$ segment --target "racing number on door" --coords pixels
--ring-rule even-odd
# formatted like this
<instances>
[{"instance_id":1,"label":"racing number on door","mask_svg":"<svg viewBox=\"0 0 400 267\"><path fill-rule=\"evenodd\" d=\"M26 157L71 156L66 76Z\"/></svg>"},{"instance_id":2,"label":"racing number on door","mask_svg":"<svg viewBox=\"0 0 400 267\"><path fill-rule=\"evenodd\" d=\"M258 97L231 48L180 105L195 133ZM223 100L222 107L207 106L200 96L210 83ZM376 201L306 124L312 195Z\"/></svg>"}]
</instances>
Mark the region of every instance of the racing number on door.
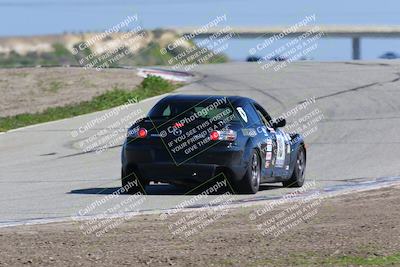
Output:
<instances>
[{"instance_id":1,"label":"racing number on door","mask_svg":"<svg viewBox=\"0 0 400 267\"><path fill-rule=\"evenodd\" d=\"M290 160L291 146L291 139L289 135L283 131L279 129L276 132L276 156L275 167L277 168L281 168L278 170L282 170L282 174L285 175L285 174L289 169Z\"/></svg>"},{"instance_id":2,"label":"racing number on door","mask_svg":"<svg viewBox=\"0 0 400 267\"><path fill-rule=\"evenodd\" d=\"M276 132L276 142L277 146L276 147L277 151L276 152L276 156L275 167L280 168L284 167L285 162L286 150L285 137L283 133L279 130L277 131Z\"/></svg>"}]
</instances>

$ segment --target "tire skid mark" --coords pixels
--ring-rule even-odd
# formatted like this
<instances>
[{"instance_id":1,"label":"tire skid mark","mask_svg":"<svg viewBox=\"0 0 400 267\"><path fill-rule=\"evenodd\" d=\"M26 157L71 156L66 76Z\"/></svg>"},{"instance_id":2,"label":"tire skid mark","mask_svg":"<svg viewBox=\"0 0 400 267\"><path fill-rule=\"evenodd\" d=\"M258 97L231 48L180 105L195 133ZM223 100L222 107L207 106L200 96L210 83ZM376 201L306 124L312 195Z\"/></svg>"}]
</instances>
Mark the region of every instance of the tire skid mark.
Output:
<instances>
[{"instance_id":1,"label":"tire skid mark","mask_svg":"<svg viewBox=\"0 0 400 267\"><path fill-rule=\"evenodd\" d=\"M225 81L234 84L235 87L238 84L248 88L249 89L256 91L262 94L278 103L283 109L286 109L286 105L279 99L271 94L261 89L250 85L238 80L235 80L229 79L225 77L219 77L218 80L219 82L223 82ZM225 91L227 90L222 90L215 88L203 81L199 81L195 83L197 83L205 87L214 91ZM246 89L242 89L239 91L243 91Z\"/></svg>"},{"instance_id":2,"label":"tire skid mark","mask_svg":"<svg viewBox=\"0 0 400 267\"><path fill-rule=\"evenodd\" d=\"M321 96L315 98L316 101L319 100L332 97L335 96L344 94L361 90L361 89L365 89L378 85L383 85L393 83L400 81L400 73L393 73L398 77L388 81L382 82L375 82L359 86L349 89L341 91L336 92L329 94ZM302 101L298 103L301 104L305 102L306 101Z\"/></svg>"},{"instance_id":3,"label":"tire skid mark","mask_svg":"<svg viewBox=\"0 0 400 267\"><path fill-rule=\"evenodd\" d=\"M343 122L347 121L351 122L356 121L364 121L375 120L379 120L400 119L400 116L391 116L387 117L380 117L362 118L333 118L325 119L320 123L338 122Z\"/></svg>"}]
</instances>

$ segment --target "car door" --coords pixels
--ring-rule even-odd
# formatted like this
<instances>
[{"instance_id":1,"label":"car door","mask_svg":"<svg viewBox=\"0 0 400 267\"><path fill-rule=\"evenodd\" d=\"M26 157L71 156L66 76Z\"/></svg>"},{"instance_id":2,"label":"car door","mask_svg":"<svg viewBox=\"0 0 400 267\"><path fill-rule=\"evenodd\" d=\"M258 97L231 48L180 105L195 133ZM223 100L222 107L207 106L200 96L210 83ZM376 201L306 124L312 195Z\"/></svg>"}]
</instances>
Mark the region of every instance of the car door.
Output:
<instances>
[{"instance_id":1,"label":"car door","mask_svg":"<svg viewBox=\"0 0 400 267\"><path fill-rule=\"evenodd\" d=\"M277 128L276 130L275 128L276 146L276 157L273 172L273 176L276 177L287 177L289 173L289 169L291 148L290 138L289 135L279 128Z\"/></svg>"},{"instance_id":2,"label":"car door","mask_svg":"<svg viewBox=\"0 0 400 267\"><path fill-rule=\"evenodd\" d=\"M262 164L265 181L273 181L273 170L276 147L276 142L275 129L271 128L269 124L270 118L268 114L261 106L254 102L251 106L254 113L258 118L259 123L257 127L258 138L257 140L260 144L261 156L262 160Z\"/></svg>"},{"instance_id":3,"label":"car door","mask_svg":"<svg viewBox=\"0 0 400 267\"><path fill-rule=\"evenodd\" d=\"M280 128L276 128L271 117L264 108L255 102L254 107L259 115L263 121L265 125L269 136L272 141L267 141L272 143L272 152L270 153L266 152L266 165L268 165L268 160L270 161L269 166L270 164L271 177L287 177L289 173L290 153L291 152L290 139L289 135ZM271 146L266 147L270 150Z\"/></svg>"}]
</instances>

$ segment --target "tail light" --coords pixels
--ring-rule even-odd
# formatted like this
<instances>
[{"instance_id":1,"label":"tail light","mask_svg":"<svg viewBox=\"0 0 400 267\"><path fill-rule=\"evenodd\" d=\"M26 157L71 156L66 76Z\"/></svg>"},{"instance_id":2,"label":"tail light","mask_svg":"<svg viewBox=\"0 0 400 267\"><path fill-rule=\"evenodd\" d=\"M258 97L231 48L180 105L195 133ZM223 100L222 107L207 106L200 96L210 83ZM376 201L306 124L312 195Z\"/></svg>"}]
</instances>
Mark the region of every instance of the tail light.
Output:
<instances>
[{"instance_id":1,"label":"tail light","mask_svg":"<svg viewBox=\"0 0 400 267\"><path fill-rule=\"evenodd\" d=\"M210 139L214 141L219 140L219 131L212 131L210 134Z\"/></svg>"},{"instance_id":2,"label":"tail light","mask_svg":"<svg viewBox=\"0 0 400 267\"><path fill-rule=\"evenodd\" d=\"M215 141L235 141L237 137L237 132L233 130L227 129L229 130L222 130L218 131L216 130L211 132L210 135L210 140Z\"/></svg>"},{"instance_id":3,"label":"tail light","mask_svg":"<svg viewBox=\"0 0 400 267\"><path fill-rule=\"evenodd\" d=\"M128 130L127 136L133 138L143 138L147 137L147 130L144 128L133 128L135 129Z\"/></svg>"},{"instance_id":4,"label":"tail light","mask_svg":"<svg viewBox=\"0 0 400 267\"><path fill-rule=\"evenodd\" d=\"M140 128L138 132L138 137L141 138L145 138L147 135L147 130L144 128Z\"/></svg>"},{"instance_id":5,"label":"tail light","mask_svg":"<svg viewBox=\"0 0 400 267\"><path fill-rule=\"evenodd\" d=\"M174 124L174 127L179 128L183 127L185 125L183 123L177 122Z\"/></svg>"}]
</instances>

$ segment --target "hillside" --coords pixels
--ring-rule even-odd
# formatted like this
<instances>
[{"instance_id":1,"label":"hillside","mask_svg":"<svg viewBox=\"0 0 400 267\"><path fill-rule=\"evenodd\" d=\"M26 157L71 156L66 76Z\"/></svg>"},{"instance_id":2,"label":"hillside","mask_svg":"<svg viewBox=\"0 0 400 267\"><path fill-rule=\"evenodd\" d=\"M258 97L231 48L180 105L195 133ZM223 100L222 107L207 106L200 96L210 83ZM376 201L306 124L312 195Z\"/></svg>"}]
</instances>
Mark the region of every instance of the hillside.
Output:
<instances>
[{"instance_id":1,"label":"hillside","mask_svg":"<svg viewBox=\"0 0 400 267\"><path fill-rule=\"evenodd\" d=\"M182 40L173 50L165 49L166 53L161 54L160 50L182 37L175 32L170 30L161 30L145 31L139 30L128 32L120 32L104 35L104 33L98 32L75 34L69 33L58 35L50 35L23 37L0 37L0 67L13 67L45 65L79 65L83 67L89 65L93 65L94 67L103 66L104 62L108 61L107 67L128 66L169 65L167 60L190 49L192 55L201 50L190 40ZM227 58L224 54L218 54L197 63L209 63L226 62ZM187 64L195 63L197 60L189 60Z\"/></svg>"}]
</instances>

